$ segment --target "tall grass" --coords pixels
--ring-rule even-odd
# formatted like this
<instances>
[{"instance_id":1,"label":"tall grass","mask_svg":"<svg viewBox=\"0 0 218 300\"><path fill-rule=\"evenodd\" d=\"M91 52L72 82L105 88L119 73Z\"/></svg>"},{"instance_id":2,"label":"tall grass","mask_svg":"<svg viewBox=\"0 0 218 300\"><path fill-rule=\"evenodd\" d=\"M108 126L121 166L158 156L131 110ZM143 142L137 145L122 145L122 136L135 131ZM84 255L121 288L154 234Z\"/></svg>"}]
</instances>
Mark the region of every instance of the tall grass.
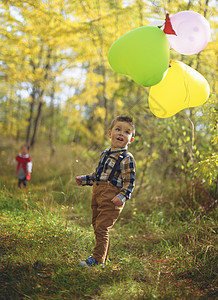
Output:
<instances>
[{"instance_id":1,"label":"tall grass","mask_svg":"<svg viewBox=\"0 0 218 300\"><path fill-rule=\"evenodd\" d=\"M91 187L77 187L74 179L75 175L87 173L95 165L98 155L94 153L89 158L83 149L68 147L61 147L52 159L49 152L42 146L30 152L34 163L32 179L27 188L19 191L14 173L14 169L10 167L10 159L1 154L0 210L1 239L0 246L2 256L1 283L1 299L215 299L217 295L216 278L216 215L215 210L207 211L189 209L176 194L167 198L161 195L161 190L151 191L150 198L143 190L138 194L137 199L133 199L127 203L120 218L111 231L111 256L112 262L106 264L105 268L100 267L88 269L84 269L79 266L78 262L90 255L94 246L94 237L91 225L91 212L90 205ZM11 158L15 155L10 144L5 150Z\"/></svg>"}]
</instances>

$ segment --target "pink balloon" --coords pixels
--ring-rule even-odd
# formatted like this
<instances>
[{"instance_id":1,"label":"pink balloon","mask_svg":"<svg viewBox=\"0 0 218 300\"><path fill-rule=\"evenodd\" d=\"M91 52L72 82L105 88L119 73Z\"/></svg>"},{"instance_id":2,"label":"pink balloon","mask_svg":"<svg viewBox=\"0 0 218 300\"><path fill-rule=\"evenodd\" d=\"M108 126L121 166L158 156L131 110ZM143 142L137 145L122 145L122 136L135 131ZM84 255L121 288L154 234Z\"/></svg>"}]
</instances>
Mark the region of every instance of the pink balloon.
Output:
<instances>
[{"instance_id":1,"label":"pink balloon","mask_svg":"<svg viewBox=\"0 0 218 300\"><path fill-rule=\"evenodd\" d=\"M210 37L210 26L208 21L200 14L196 12L192 11L182 11L170 17L171 24L177 35L167 35L168 40L171 47L180 54L189 55L197 54L205 48L209 41Z\"/></svg>"}]
</instances>

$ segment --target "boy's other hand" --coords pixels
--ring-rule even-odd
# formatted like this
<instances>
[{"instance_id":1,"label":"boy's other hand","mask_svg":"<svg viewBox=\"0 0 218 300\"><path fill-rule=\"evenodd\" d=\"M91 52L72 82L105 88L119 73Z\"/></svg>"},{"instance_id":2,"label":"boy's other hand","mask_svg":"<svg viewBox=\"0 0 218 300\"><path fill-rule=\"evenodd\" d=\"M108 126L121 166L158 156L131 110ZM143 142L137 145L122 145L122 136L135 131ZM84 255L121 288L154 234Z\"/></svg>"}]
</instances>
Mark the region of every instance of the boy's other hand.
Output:
<instances>
[{"instance_id":1,"label":"boy's other hand","mask_svg":"<svg viewBox=\"0 0 218 300\"><path fill-rule=\"evenodd\" d=\"M123 204L123 203L119 197L117 196L116 196L111 200L115 206L122 206Z\"/></svg>"},{"instance_id":2,"label":"boy's other hand","mask_svg":"<svg viewBox=\"0 0 218 300\"><path fill-rule=\"evenodd\" d=\"M26 180L31 180L31 173L29 171L26 176Z\"/></svg>"},{"instance_id":3,"label":"boy's other hand","mask_svg":"<svg viewBox=\"0 0 218 300\"><path fill-rule=\"evenodd\" d=\"M77 176L76 179L77 186L78 185L82 185L82 180L81 176Z\"/></svg>"}]
</instances>

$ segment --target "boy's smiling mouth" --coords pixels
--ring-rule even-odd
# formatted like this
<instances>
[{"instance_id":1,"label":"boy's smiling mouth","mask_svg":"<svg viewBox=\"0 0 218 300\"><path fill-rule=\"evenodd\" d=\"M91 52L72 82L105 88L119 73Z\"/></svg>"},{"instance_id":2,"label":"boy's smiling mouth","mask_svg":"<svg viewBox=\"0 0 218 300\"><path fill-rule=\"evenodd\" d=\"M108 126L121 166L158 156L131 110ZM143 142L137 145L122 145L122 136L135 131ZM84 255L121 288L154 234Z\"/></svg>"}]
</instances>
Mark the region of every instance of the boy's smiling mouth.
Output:
<instances>
[{"instance_id":1,"label":"boy's smiling mouth","mask_svg":"<svg viewBox=\"0 0 218 300\"><path fill-rule=\"evenodd\" d=\"M119 137L116 139L119 141L123 141L123 138Z\"/></svg>"}]
</instances>

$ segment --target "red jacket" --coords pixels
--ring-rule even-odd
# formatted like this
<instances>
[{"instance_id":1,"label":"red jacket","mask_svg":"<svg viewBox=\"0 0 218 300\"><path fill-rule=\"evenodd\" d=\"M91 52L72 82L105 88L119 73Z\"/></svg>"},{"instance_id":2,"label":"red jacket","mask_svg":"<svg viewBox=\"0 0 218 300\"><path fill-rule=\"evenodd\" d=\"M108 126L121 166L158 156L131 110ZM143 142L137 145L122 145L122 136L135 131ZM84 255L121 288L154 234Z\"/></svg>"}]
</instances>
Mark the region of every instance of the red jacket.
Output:
<instances>
[{"instance_id":1,"label":"red jacket","mask_svg":"<svg viewBox=\"0 0 218 300\"><path fill-rule=\"evenodd\" d=\"M26 157L23 157L19 155L17 155L16 158L15 158L18 163L17 165L16 174L21 166L22 166L23 169L26 174L27 172L27 163L32 162L31 157L30 159L29 155L26 155Z\"/></svg>"}]
</instances>

